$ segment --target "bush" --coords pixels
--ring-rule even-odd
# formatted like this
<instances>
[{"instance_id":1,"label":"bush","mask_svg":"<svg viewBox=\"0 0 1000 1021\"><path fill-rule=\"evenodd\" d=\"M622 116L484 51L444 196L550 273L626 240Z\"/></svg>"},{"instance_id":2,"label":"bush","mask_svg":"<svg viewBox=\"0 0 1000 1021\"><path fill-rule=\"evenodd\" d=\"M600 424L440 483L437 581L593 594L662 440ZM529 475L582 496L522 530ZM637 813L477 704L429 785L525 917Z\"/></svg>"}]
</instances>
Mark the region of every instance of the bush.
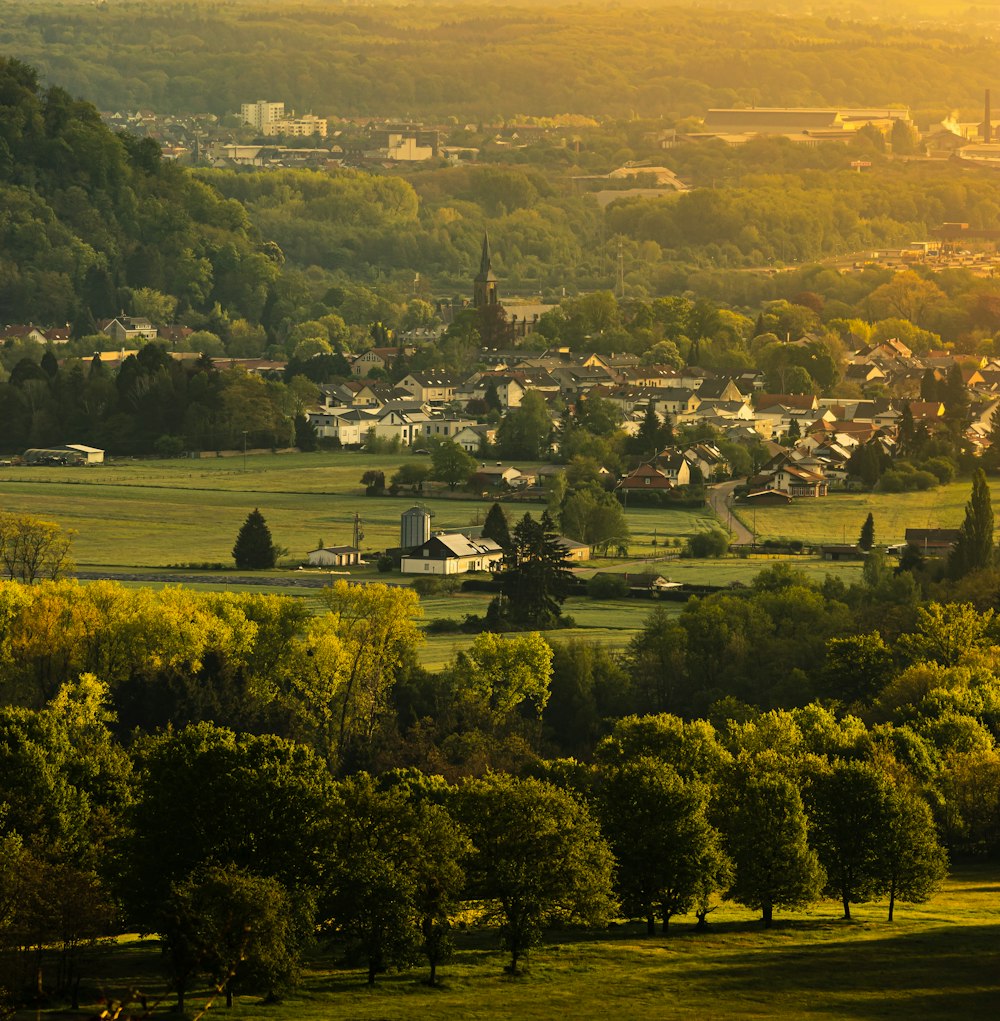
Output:
<instances>
[{"instance_id":1,"label":"bush","mask_svg":"<svg viewBox=\"0 0 1000 1021\"><path fill-rule=\"evenodd\" d=\"M455 618L435 618L428 621L425 628L426 633L434 634L461 632L463 627L463 623Z\"/></svg>"},{"instance_id":2,"label":"bush","mask_svg":"<svg viewBox=\"0 0 1000 1021\"><path fill-rule=\"evenodd\" d=\"M376 561L376 568L379 573L388 573L392 571L394 567L394 562L392 557L387 554L381 554Z\"/></svg>"},{"instance_id":3,"label":"bush","mask_svg":"<svg viewBox=\"0 0 1000 1021\"><path fill-rule=\"evenodd\" d=\"M712 529L692 536L687 541L686 553L689 557L698 558L720 557L726 554L728 550L730 539L726 533L719 529Z\"/></svg>"},{"instance_id":4,"label":"bush","mask_svg":"<svg viewBox=\"0 0 1000 1021\"><path fill-rule=\"evenodd\" d=\"M176 458L182 456L185 450L185 446L183 438L178 436L166 434L159 437L154 444L154 450L157 455L162 458Z\"/></svg>"},{"instance_id":5,"label":"bush","mask_svg":"<svg viewBox=\"0 0 1000 1021\"><path fill-rule=\"evenodd\" d=\"M411 586L420 596L427 596L439 594L451 594L458 590L460 582L456 578L436 576L419 576L412 581Z\"/></svg>"},{"instance_id":6,"label":"bush","mask_svg":"<svg viewBox=\"0 0 1000 1021\"><path fill-rule=\"evenodd\" d=\"M917 470L910 478L912 488L918 491L925 491L939 486L939 477L929 471L921 470Z\"/></svg>"},{"instance_id":7,"label":"bush","mask_svg":"<svg viewBox=\"0 0 1000 1021\"><path fill-rule=\"evenodd\" d=\"M587 595L594 599L612 599L626 597L629 593L629 587L625 575L612 572L602 572L594 575L587 582Z\"/></svg>"},{"instance_id":8,"label":"bush","mask_svg":"<svg viewBox=\"0 0 1000 1021\"><path fill-rule=\"evenodd\" d=\"M904 473L891 469L883 472L875 488L878 492L887 493L899 493L904 491Z\"/></svg>"},{"instance_id":9,"label":"bush","mask_svg":"<svg viewBox=\"0 0 1000 1021\"><path fill-rule=\"evenodd\" d=\"M949 459L944 457L936 457L928 459L922 466L922 469L933 474L941 485L947 485L953 481L957 473L955 463Z\"/></svg>"}]
</instances>

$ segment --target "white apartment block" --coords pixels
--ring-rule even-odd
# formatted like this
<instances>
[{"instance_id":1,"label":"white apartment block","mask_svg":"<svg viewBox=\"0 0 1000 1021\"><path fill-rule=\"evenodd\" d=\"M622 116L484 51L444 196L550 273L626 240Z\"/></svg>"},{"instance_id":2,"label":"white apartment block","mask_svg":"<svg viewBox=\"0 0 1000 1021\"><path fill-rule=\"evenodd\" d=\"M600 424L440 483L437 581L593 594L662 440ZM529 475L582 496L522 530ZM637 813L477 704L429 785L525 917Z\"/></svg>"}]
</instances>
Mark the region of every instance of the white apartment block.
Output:
<instances>
[{"instance_id":1,"label":"white apartment block","mask_svg":"<svg viewBox=\"0 0 1000 1021\"><path fill-rule=\"evenodd\" d=\"M271 102L264 100L259 100L254 103L245 103L241 105L241 118L244 123L254 127L266 134L268 126L285 118L284 102Z\"/></svg>"},{"instance_id":2,"label":"white apartment block","mask_svg":"<svg viewBox=\"0 0 1000 1021\"><path fill-rule=\"evenodd\" d=\"M261 131L265 136L278 135L301 137L308 137L315 134L321 137L327 137L327 120L312 114L306 114L299 118L284 118L272 121L262 127Z\"/></svg>"}]
</instances>

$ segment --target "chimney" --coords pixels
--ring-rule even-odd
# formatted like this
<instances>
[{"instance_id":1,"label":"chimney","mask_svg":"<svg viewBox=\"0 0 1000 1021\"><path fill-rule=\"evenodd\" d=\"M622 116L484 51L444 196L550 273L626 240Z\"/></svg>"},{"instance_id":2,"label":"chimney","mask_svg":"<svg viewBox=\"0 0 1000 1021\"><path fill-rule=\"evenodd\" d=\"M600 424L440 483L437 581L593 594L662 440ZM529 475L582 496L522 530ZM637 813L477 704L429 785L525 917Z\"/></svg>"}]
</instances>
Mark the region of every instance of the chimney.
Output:
<instances>
[{"instance_id":1,"label":"chimney","mask_svg":"<svg viewBox=\"0 0 1000 1021\"><path fill-rule=\"evenodd\" d=\"M984 112L983 141L987 144L992 142L991 104L990 90L985 89Z\"/></svg>"}]
</instances>

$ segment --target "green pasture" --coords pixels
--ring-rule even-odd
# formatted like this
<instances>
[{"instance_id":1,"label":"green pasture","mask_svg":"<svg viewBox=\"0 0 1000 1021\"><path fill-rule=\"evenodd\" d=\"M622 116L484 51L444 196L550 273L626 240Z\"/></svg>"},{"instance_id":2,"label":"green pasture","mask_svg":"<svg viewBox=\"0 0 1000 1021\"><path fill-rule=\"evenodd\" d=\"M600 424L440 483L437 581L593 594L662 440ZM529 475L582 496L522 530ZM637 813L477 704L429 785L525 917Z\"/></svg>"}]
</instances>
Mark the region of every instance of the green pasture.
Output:
<instances>
[{"instance_id":1,"label":"green pasture","mask_svg":"<svg viewBox=\"0 0 1000 1021\"><path fill-rule=\"evenodd\" d=\"M248 511L259 506L278 545L288 549L288 562L300 562L317 544L340 545L352 542L354 514L359 514L364 532L363 551L375 551L400 544L399 516L415 502L414 496L366 498L360 478L370 468L385 472L387 478L413 454L375 455L354 452L248 455L244 472L242 456L175 460L121 460L103 466L47 468L0 467L0 510L43 516L77 532L74 549L79 566L151 567L208 562L230 563L233 540ZM709 511L628 509L633 554L652 554L712 525L714 519ZM470 499L468 495L443 493L417 499L431 511L433 530L460 530L482 523L493 499ZM541 509L540 503L504 502L512 519Z\"/></svg>"},{"instance_id":2,"label":"green pasture","mask_svg":"<svg viewBox=\"0 0 1000 1021\"><path fill-rule=\"evenodd\" d=\"M971 481L963 480L928 491L896 494L864 493L838 493L816 500L799 499L787 506L759 507L755 510L736 504L736 510L741 520L762 539L784 537L801 540L807 543L853 543L857 541L861 527L868 513L873 513L876 543L891 544L903 541L906 528L956 528L961 525L971 490ZM994 506L1000 501L1000 479L991 478L990 485Z\"/></svg>"},{"instance_id":3,"label":"green pasture","mask_svg":"<svg viewBox=\"0 0 1000 1021\"><path fill-rule=\"evenodd\" d=\"M441 987L432 990L422 983L423 969L385 975L369 990L359 967L348 967L338 957L317 959L306 972L302 988L279 1004L264 1006L249 997L238 999L230 1012L216 999L210 1011L240 1021L294 1018L298 1021L450 1021L454 1018L546 1021L559 1016L581 1021L711 1018L796 1021L825 1018L835 1021L995 1018L1000 986L1000 912L1000 874L995 863L957 870L930 904L897 906L897 921L887 923L885 903L858 906L850 923L839 919L839 905L827 901L804 913L777 912L775 927L765 932L756 916L741 908L724 905L711 914L708 932L694 933L690 918L675 919L670 936L645 937L643 926L625 922L599 934L570 930L546 932L543 944L529 955L529 974L513 979L503 973L506 956L499 950L495 931L474 928L458 933L456 957L440 969ZM126 996L129 989L141 989L155 1001L162 984L158 942L128 938L99 961L109 994ZM213 999L209 991L189 998L196 1013ZM163 994L152 1016L166 1016L173 999Z\"/></svg>"}]
</instances>

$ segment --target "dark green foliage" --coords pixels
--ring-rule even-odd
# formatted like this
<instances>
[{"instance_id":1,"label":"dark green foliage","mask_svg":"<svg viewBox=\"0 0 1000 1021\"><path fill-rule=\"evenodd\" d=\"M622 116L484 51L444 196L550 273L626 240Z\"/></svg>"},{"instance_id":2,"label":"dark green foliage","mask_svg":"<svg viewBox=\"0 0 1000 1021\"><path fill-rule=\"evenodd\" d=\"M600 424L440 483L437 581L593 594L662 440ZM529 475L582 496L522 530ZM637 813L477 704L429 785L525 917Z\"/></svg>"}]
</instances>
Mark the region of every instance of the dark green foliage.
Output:
<instances>
[{"instance_id":1,"label":"dark green foliage","mask_svg":"<svg viewBox=\"0 0 1000 1021\"><path fill-rule=\"evenodd\" d=\"M875 531L873 514L869 512L862 526L858 542L858 546L866 552L871 550L874 544Z\"/></svg>"},{"instance_id":2,"label":"dark green foliage","mask_svg":"<svg viewBox=\"0 0 1000 1021\"><path fill-rule=\"evenodd\" d=\"M730 540L730 535L718 528L714 528L707 531L697 533L688 538L686 545L687 555L694 558L708 558L725 556L728 551Z\"/></svg>"},{"instance_id":3,"label":"dark green foliage","mask_svg":"<svg viewBox=\"0 0 1000 1021\"><path fill-rule=\"evenodd\" d=\"M584 921L592 924L604 921L615 907L611 884L613 859L598 826L584 805L564 790L535 779L520 779L494 772L479 780L468 781L458 792L458 815L470 834L476 852L469 865L472 895L486 901L499 923L502 942L511 955L510 973L517 973L524 955L539 939L542 925L560 922Z\"/></svg>"},{"instance_id":4,"label":"dark green foliage","mask_svg":"<svg viewBox=\"0 0 1000 1021\"><path fill-rule=\"evenodd\" d=\"M466 484L477 467L477 461L454 441L445 439L434 443L431 448L432 478L447 484L450 491Z\"/></svg>"},{"instance_id":5,"label":"dark green foliage","mask_svg":"<svg viewBox=\"0 0 1000 1021\"><path fill-rule=\"evenodd\" d=\"M495 502L491 507L485 519L481 533L482 537L492 539L506 552L511 546L511 538L506 514L500 504Z\"/></svg>"},{"instance_id":6,"label":"dark green foliage","mask_svg":"<svg viewBox=\"0 0 1000 1021\"><path fill-rule=\"evenodd\" d=\"M973 477L971 495L966 507L965 518L960 530L959 537L949 558L949 573L954 577L962 577L972 572L990 566L993 561L994 543L993 539L994 519L989 488L983 469L977 469Z\"/></svg>"},{"instance_id":7,"label":"dark green foliage","mask_svg":"<svg viewBox=\"0 0 1000 1021\"><path fill-rule=\"evenodd\" d=\"M503 617L518 625L536 628L550 627L560 619L560 608L566 597L572 576L566 564L566 550L556 542L556 536L547 513L537 522L527 512L514 529L509 553L505 560L501 578L502 598L497 607Z\"/></svg>"},{"instance_id":8,"label":"dark green foliage","mask_svg":"<svg viewBox=\"0 0 1000 1021\"><path fill-rule=\"evenodd\" d=\"M807 821L800 794L795 782L776 768L763 766L745 759L732 767L723 781L719 798L719 823L723 833L725 848L735 867L735 881L724 896L761 912L765 928L772 924L774 908L800 908L818 900L824 881L824 873L807 839Z\"/></svg>"},{"instance_id":9,"label":"dark green foliage","mask_svg":"<svg viewBox=\"0 0 1000 1021\"><path fill-rule=\"evenodd\" d=\"M278 551L272 540L270 531L262 514L256 507L247 517L238 534L232 552L237 568L243 570L257 570L273 568L276 562Z\"/></svg>"},{"instance_id":10,"label":"dark green foliage","mask_svg":"<svg viewBox=\"0 0 1000 1021\"><path fill-rule=\"evenodd\" d=\"M587 592L590 597L596 599L617 599L626 597L629 592L628 580L623 573L605 572L597 572L587 582Z\"/></svg>"}]
</instances>

